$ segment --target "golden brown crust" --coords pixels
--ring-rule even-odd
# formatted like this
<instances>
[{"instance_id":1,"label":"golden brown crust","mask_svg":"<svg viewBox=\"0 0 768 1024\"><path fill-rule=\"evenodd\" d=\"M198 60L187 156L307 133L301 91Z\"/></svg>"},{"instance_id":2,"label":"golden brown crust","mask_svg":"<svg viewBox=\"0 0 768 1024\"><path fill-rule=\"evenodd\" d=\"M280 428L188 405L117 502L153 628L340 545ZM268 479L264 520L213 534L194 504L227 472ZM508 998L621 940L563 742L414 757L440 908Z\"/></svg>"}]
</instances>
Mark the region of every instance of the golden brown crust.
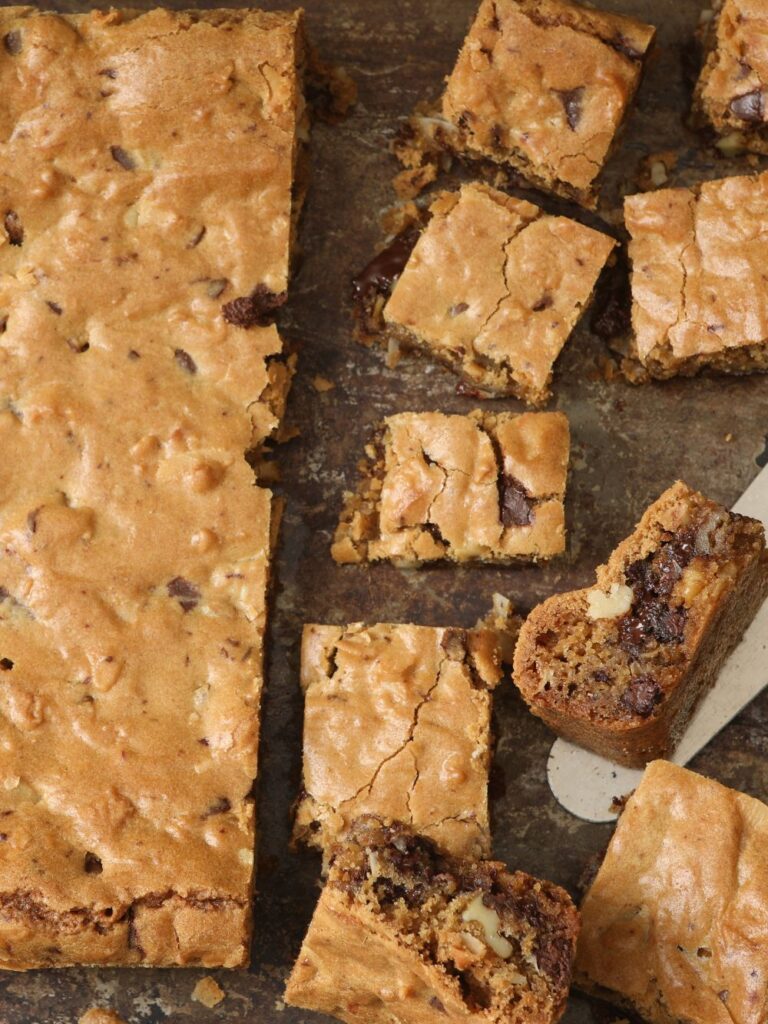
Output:
<instances>
[{"instance_id":1,"label":"golden brown crust","mask_svg":"<svg viewBox=\"0 0 768 1024\"><path fill-rule=\"evenodd\" d=\"M457 129L447 140L456 150L515 167L535 185L593 206L596 199L594 182L604 164L638 86L645 57L656 30L633 19L580 6L567 0L483 0L447 85L443 100L443 114Z\"/></svg>"},{"instance_id":2,"label":"golden brown crust","mask_svg":"<svg viewBox=\"0 0 768 1024\"><path fill-rule=\"evenodd\" d=\"M292 163L301 105L297 91L300 18L247 12L57 15L7 7L0 12L3 156L0 160L0 307L3 327L0 342L0 629L1 719L0 965L11 969L84 963L241 965L247 961L254 836L252 782L256 771L266 590L272 537L271 494L256 486L243 454L275 431L289 377L275 327L238 325L221 304L258 288L283 291L287 277ZM262 217L276 227L262 245Z\"/></svg>"},{"instance_id":3,"label":"golden brown crust","mask_svg":"<svg viewBox=\"0 0 768 1024\"><path fill-rule=\"evenodd\" d=\"M474 183L462 187L458 193L441 192L430 208L431 217L396 284L383 313L386 324L399 330L398 336L446 362L474 386L503 394L513 394L536 406L548 400L553 364L591 297L595 283L615 244L613 239L566 217L550 216L533 204L517 199L482 184Z\"/></svg>"},{"instance_id":4,"label":"golden brown crust","mask_svg":"<svg viewBox=\"0 0 768 1024\"><path fill-rule=\"evenodd\" d=\"M522 627L514 656L514 679L532 711L558 733L617 762L637 767L674 749L700 696L713 684L721 667L768 593L768 562L761 523L732 513L678 482L649 507L632 535L618 546L604 566L599 567L594 588L555 595L534 609Z\"/></svg>"},{"instance_id":5,"label":"golden brown crust","mask_svg":"<svg viewBox=\"0 0 768 1024\"><path fill-rule=\"evenodd\" d=\"M381 624L368 627L356 623L345 627L305 625L302 646L301 683L305 696L303 755L303 794L296 813L295 837L326 852L356 817L368 813L404 821L455 855L487 856L490 852L487 794L490 747L491 692L501 679L498 638L492 631Z\"/></svg>"},{"instance_id":6,"label":"golden brown crust","mask_svg":"<svg viewBox=\"0 0 768 1024\"><path fill-rule=\"evenodd\" d=\"M682 1020L709 1024L761 1024L768 1013L768 969L764 950L768 927L768 809L763 803L670 763L659 761L649 764L642 781L622 813L607 853L581 908L583 924L576 964L576 982L580 987L631 1008L653 1024L679 1024Z\"/></svg>"},{"instance_id":7,"label":"golden brown crust","mask_svg":"<svg viewBox=\"0 0 768 1024\"><path fill-rule=\"evenodd\" d=\"M494 414L477 411L464 416L435 413L402 413L387 418L373 444L368 446L357 493L348 493L331 552L339 563L388 559L405 565L447 558L454 561L534 561L551 557L564 551L564 498L569 449L568 421L563 413Z\"/></svg>"},{"instance_id":8,"label":"golden brown crust","mask_svg":"<svg viewBox=\"0 0 768 1024\"><path fill-rule=\"evenodd\" d=\"M625 198L625 221L630 235L629 254L632 264L632 315L634 336L631 354L650 376L661 378L694 374L705 368L736 374L768 370L768 295L762 275L768 252L768 242L761 226L768 220L768 173L709 181L693 189L664 189Z\"/></svg>"}]
</instances>

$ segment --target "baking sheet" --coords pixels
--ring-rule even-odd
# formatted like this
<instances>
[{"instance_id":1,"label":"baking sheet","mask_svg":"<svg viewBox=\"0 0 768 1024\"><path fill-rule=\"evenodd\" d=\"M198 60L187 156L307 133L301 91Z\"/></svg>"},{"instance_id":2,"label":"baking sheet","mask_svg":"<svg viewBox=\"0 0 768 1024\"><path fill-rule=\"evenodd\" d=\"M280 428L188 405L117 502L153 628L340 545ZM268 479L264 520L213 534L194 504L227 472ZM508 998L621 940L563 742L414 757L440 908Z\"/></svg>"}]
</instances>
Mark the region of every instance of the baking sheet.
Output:
<instances>
[{"instance_id":1,"label":"baking sheet","mask_svg":"<svg viewBox=\"0 0 768 1024\"><path fill-rule=\"evenodd\" d=\"M473 0L305 0L310 32L324 58L343 64L358 82L361 99L352 117L339 126L318 125L313 132L313 180L301 231L303 254L282 326L300 350L300 366L287 421L302 431L280 454L287 503L278 558L259 786L260 843L252 968L246 973L170 970L75 970L0 977L0 1024L71 1024L90 1005L112 1005L129 1024L232 1022L299 1024L321 1018L282 1006L282 988L318 895L319 859L289 852L290 805L299 787L301 724L298 660L301 623L385 620L468 626L487 610L494 590L508 595L526 610L553 591L589 585L596 565L628 533L646 505L678 477L730 506L765 462L768 427L768 378L683 380L639 388L604 379L597 364L605 346L581 327L557 365L553 408L562 408L572 421L573 459L568 501L568 556L540 569L437 568L407 572L388 566L339 568L330 561L329 544L344 486L350 486L370 426L385 414L412 409L469 410L476 403L456 395L453 375L422 360L403 361L395 371L386 369L381 351L361 349L351 338L348 278L369 259L380 236L379 213L393 201L390 180L397 168L386 149L401 119L423 97L437 95L476 7ZM553 736L527 713L510 683L497 690L492 803L495 854L513 866L554 879L575 894L584 867L606 845L612 826L583 823L560 808L547 787L546 763ZM659 25L658 47L618 153L605 176L606 216L612 219L621 190L634 191L639 162L650 153L675 149L681 156L670 183L684 184L750 169L745 160L726 161L706 150L683 123L690 93L683 70L701 4L692 0L602 0L598 3ZM768 693L763 693L692 762L693 768L759 797L768 798ZM574 994L565 1021L570 1024L615 1020L618 1013ZM211 972L228 995L213 1012L190 1000L193 986ZM316 374L334 381L335 389L319 394L311 383ZM500 409L522 408L512 400L493 403ZM59 10L83 10L89 5L61 4ZM292 3L268 2L268 8L288 9Z\"/></svg>"}]
</instances>

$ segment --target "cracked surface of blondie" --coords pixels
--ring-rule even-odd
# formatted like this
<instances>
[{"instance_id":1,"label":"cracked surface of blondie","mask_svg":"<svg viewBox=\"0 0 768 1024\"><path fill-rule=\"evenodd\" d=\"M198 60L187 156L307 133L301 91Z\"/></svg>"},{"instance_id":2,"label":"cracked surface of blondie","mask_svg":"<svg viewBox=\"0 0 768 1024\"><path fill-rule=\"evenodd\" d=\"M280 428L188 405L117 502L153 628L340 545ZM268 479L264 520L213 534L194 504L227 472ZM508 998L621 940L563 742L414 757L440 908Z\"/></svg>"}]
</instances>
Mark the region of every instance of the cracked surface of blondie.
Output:
<instances>
[{"instance_id":1,"label":"cracked surface of blondie","mask_svg":"<svg viewBox=\"0 0 768 1024\"><path fill-rule=\"evenodd\" d=\"M671 763L657 761L649 765L638 788L627 803L597 875L581 906L583 924L576 962L576 985L637 1013L653 1024L687 1020L721 1024L761 1024L768 1009L768 962L764 953L768 926L768 808L764 803Z\"/></svg>"},{"instance_id":2,"label":"cracked surface of blondie","mask_svg":"<svg viewBox=\"0 0 768 1024\"><path fill-rule=\"evenodd\" d=\"M432 842L402 824L366 816L357 820L343 842L334 848L330 873L286 989L287 1003L326 1012L348 1022L432 1024L447 1020L501 1024L555 1024L565 1009L579 924L578 915L566 891L551 883L508 869L501 863L444 855Z\"/></svg>"},{"instance_id":3,"label":"cracked surface of blondie","mask_svg":"<svg viewBox=\"0 0 768 1024\"><path fill-rule=\"evenodd\" d=\"M512 394L536 406L548 400L553 365L576 323L588 305L598 276L616 244L612 238L565 217L547 215L539 207L478 183L463 186L459 192L442 192L431 206L430 219L397 282L383 313L386 324L400 341L440 358L476 387L500 394Z\"/></svg>"},{"instance_id":4,"label":"cracked surface of blondie","mask_svg":"<svg viewBox=\"0 0 768 1024\"><path fill-rule=\"evenodd\" d=\"M532 710L558 733L617 762L637 767L672 752L701 696L712 686L722 665L768 594L768 564L762 523L733 513L679 482L662 494L646 511L633 534L617 547L605 565L598 567L595 587L553 596L534 609L521 628L514 658L514 680Z\"/></svg>"},{"instance_id":5,"label":"cracked surface of blondie","mask_svg":"<svg viewBox=\"0 0 768 1024\"><path fill-rule=\"evenodd\" d=\"M224 307L229 297L284 290L288 266L293 158L300 119L300 18L247 11L49 14L27 7L0 10L1 151L0 159L0 575L0 967L14 969L82 964L241 965L248 960L254 837L252 786L256 774L266 594L274 525L270 492L256 485L244 452L262 445L278 425L290 376L275 327L237 322Z\"/></svg>"},{"instance_id":6,"label":"cracked surface of blondie","mask_svg":"<svg viewBox=\"0 0 768 1024\"><path fill-rule=\"evenodd\" d=\"M387 559L403 564L449 559L455 561L535 561L562 553L565 544L564 499L570 442L567 417L561 413L485 413L478 411L463 416L438 413L402 413L387 418L366 451L357 492L348 492L332 548L333 558L340 563Z\"/></svg>"},{"instance_id":7,"label":"cracked surface of blondie","mask_svg":"<svg viewBox=\"0 0 768 1024\"><path fill-rule=\"evenodd\" d=\"M492 691L501 679L499 642L494 631L384 624L369 626L354 624L345 627L305 625L302 646L301 682L305 697L303 755L303 790L296 816L294 837L326 852L358 815L370 813L403 821L456 855L487 856L490 851L487 793L490 750L490 723Z\"/></svg>"},{"instance_id":8,"label":"cracked surface of blondie","mask_svg":"<svg viewBox=\"0 0 768 1024\"><path fill-rule=\"evenodd\" d=\"M596 201L595 180L603 167L638 86L655 29L633 19L560 0L483 0L447 84L443 99L443 114L457 129L447 142L460 152L514 167L536 186L592 206Z\"/></svg>"},{"instance_id":9,"label":"cracked surface of blondie","mask_svg":"<svg viewBox=\"0 0 768 1024\"><path fill-rule=\"evenodd\" d=\"M706 182L693 189L665 189L625 198L625 222L630 235L633 339L631 355L648 375L659 378L694 374L705 368L737 374L768 370L768 291L764 271L768 253L768 172L753 176L740 176Z\"/></svg>"}]
</instances>

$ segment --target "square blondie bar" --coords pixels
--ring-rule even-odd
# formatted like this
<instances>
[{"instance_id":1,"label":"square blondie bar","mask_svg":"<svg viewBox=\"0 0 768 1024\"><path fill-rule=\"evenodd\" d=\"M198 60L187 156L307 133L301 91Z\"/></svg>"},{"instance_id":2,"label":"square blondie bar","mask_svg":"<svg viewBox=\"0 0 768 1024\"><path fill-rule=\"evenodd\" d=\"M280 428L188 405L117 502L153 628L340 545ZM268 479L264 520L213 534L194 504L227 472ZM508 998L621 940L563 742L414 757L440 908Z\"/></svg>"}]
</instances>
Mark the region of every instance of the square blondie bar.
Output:
<instances>
[{"instance_id":1,"label":"square blondie bar","mask_svg":"<svg viewBox=\"0 0 768 1024\"><path fill-rule=\"evenodd\" d=\"M443 114L454 126L448 142L458 153L512 167L535 186L594 207L597 197L595 182L610 152L639 84L645 60L656 30L634 19L563 0L483 0L446 87L443 99Z\"/></svg>"},{"instance_id":2,"label":"square blondie bar","mask_svg":"<svg viewBox=\"0 0 768 1024\"><path fill-rule=\"evenodd\" d=\"M537 206L476 182L455 192L442 192L430 207L430 217L382 312L387 334L406 346L427 352L461 374L472 386L492 393L516 396L535 406L547 401L553 365L576 323L589 304L597 280L616 243L612 238L566 217L548 215Z\"/></svg>"},{"instance_id":3,"label":"square blondie bar","mask_svg":"<svg viewBox=\"0 0 768 1024\"><path fill-rule=\"evenodd\" d=\"M693 1021L703 1024L728 1024L733 1021L756 1022L764 1019L768 998L768 808L764 803L678 766L658 760L648 766L642 780L623 811L601 865L581 907L583 923L574 978L579 987L640 1015L652 1024Z\"/></svg>"},{"instance_id":4,"label":"square blondie bar","mask_svg":"<svg viewBox=\"0 0 768 1024\"><path fill-rule=\"evenodd\" d=\"M768 224L768 172L753 176L740 176L706 182L692 189L664 189L625 198L625 220L630 239L633 339L628 370L656 378L691 375L705 369L737 374L768 370L768 293L764 273L768 242L763 226Z\"/></svg>"},{"instance_id":5,"label":"square blondie bar","mask_svg":"<svg viewBox=\"0 0 768 1024\"><path fill-rule=\"evenodd\" d=\"M386 624L345 626L305 625L302 644L301 683L304 692L303 793L297 809L294 836L326 853L356 817L369 813L403 821L456 855L487 856L490 852L487 791L490 754L491 693L501 678L499 638L493 631Z\"/></svg>"},{"instance_id":6,"label":"square blondie bar","mask_svg":"<svg viewBox=\"0 0 768 1024\"><path fill-rule=\"evenodd\" d=\"M514 680L532 711L559 734L614 761L635 767L673 752L700 698L716 680L719 670L768 594L768 560L762 523L731 512L678 481L647 509L632 535L617 547L605 565L598 568L596 586L553 596L534 609L521 628L514 658Z\"/></svg>"},{"instance_id":7,"label":"square blondie bar","mask_svg":"<svg viewBox=\"0 0 768 1024\"><path fill-rule=\"evenodd\" d=\"M0 8L0 83L4 145L0 157L0 546L0 818L0 968L16 969L84 964L241 966L248 962L255 831L252 786L256 772L267 585L274 527L270 492L257 486L243 454L261 446L278 425L291 372L276 328L261 323L286 289L289 263L294 159L303 123L301 17L244 11L54 14L27 8Z\"/></svg>"},{"instance_id":8,"label":"square blondie bar","mask_svg":"<svg viewBox=\"0 0 768 1024\"><path fill-rule=\"evenodd\" d=\"M578 915L567 893L556 885L520 872L511 872L502 863L446 856L429 840L398 823L363 817L335 849L329 876L286 988L286 1003L331 1014L346 1022L436 1024L446 1020L500 1024L555 1024L565 1010L579 925Z\"/></svg>"},{"instance_id":9,"label":"square blondie bar","mask_svg":"<svg viewBox=\"0 0 768 1024\"><path fill-rule=\"evenodd\" d=\"M331 551L337 562L357 562L387 559L400 564L415 564L444 559L460 562L475 560L491 562L535 561L552 557L565 550L564 499L569 453L569 422L563 413L485 413L478 411L463 416L438 413L402 413L387 418L366 450L358 491L348 492Z\"/></svg>"}]
</instances>

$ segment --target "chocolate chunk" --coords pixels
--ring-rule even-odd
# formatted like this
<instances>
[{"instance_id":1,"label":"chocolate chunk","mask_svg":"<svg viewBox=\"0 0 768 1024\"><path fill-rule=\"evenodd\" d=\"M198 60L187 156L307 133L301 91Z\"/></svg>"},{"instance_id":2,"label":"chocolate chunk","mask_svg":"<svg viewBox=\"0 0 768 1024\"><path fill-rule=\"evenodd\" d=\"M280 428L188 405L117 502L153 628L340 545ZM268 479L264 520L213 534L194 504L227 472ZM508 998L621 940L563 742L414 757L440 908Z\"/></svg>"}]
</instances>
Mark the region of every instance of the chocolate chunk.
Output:
<instances>
[{"instance_id":1,"label":"chocolate chunk","mask_svg":"<svg viewBox=\"0 0 768 1024\"><path fill-rule=\"evenodd\" d=\"M279 294L271 292L266 286L259 284L249 296L238 297L222 305L222 313L226 321L236 326L247 329L256 326L265 326L273 316L275 311L285 302L286 296L284 292Z\"/></svg>"},{"instance_id":2,"label":"chocolate chunk","mask_svg":"<svg viewBox=\"0 0 768 1024\"><path fill-rule=\"evenodd\" d=\"M450 307L448 311L448 315L452 318L466 311L469 307L466 302L460 302Z\"/></svg>"},{"instance_id":3,"label":"chocolate chunk","mask_svg":"<svg viewBox=\"0 0 768 1024\"><path fill-rule=\"evenodd\" d=\"M69 348L75 353L80 354L89 350L90 346L89 342L86 340L71 337L66 339L66 342Z\"/></svg>"},{"instance_id":4,"label":"chocolate chunk","mask_svg":"<svg viewBox=\"0 0 768 1024\"><path fill-rule=\"evenodd\" d=\"M86 852L84 858L84 869L87 874L101 874L103 870L102 862L99 857L90 852Z\"/></svg>"},{"instance_id":5,"label":"chocolate chunk","mask_svg":"<svg viewBox=\"0 0 768 1024\"><path fill-rule=\"evenodd\" d=\"M612 679L611 675L604 670L600 669L592 672L592 677L596 682L610 683Z\"/></svg>"},{"instance_id":6,"label":"chocolate chunk","mask_svg":"<svg viewBox=\"0 0 768 1024\"><path fill-rule=\"evenodd\" d=\"M202 816L204 818L226 813L231 810L231 803L229 799L225 797L220 797L212 804L209 807Z\"/></svg>"},{"instance_id":7,"label":"chocolate chunk","mask_svg":"<svg viewBox=\"0 0 768 1024\"><path fill-rule=\"evenodd\" d=\"M581 120L582 110L582 103L584 91L584 87L578 87L574 89L564 91L558 90L554 90L561 101L565 111L567 122L571 131L576 131L577 127Z\"/></svg>"},{"instance_id":8,"label":"chocolate chunk","mask_svg":"<svg viewBox=\"0 0 768 1024\"><path fill-rule=\"evenodd\" d=\"M731 112L743 121L754 123L761 123L764 118L764 100L762 91L758 89L732 99L729 105Z\"/></svg>"},{"instance_id":9,"label":"chocolate chunk","mask_svg":"<svg viewBox=\"0 0 768 1024\"><path fill-rule=\"evenodd\" d=\"M446 1013L445 1007L439 998L435 996L432 996L429 1001L429 1004L440 1013Z\"/></svg>"},{"instance_id":10,"label":"chocolate chunk","mask_svg":"<svg viewBox=\"0 0 768 1024\"><path fill-rule=\"evenodd\" d=\"M549 294L545 293L532 307L532 312L539 312L550 308L553 304L553 299Z\"/></svg>"},{"instance_id":11,"label":"chocolate chunk","mask_svg":"<svg viewBox=\"0 0 768 1024\"><path fill-rule=\"evenodd\" d=\"M46 299L46 303L53 313L58 316L62 315L62 308L55 302Z\"/></svg>"},{"instance_id":12,"label":"chocolate chunk","mask_svg":"<svg viewBox=\"0 0 768 1024\"><path fill-rule=\"evenodd\" d=\"M495 124L491 127L490 134L490 140L492 148L498 151L503 149L503 129L499 124Z\"/></svg>"},{"instance_id":13,"label":"chocolate chunk","mask_svg":"<svg viewBox=\"0 0 768 1024\"><path fill-rule=\"evenodd\" d=\"M20 30L13 30L4 35L3 40L3 44L6 51L9 55L14 56L19 55L22 50L22 38Z\"/></svg>"},{"instance_id":14,"label":"chocolate chunk","mask_svg":"<svg viewBox=\"0 0 768 1024\"><path fill-rule=\"evenodd\" d=\"M37 519L40 509L39 507L27 513L26 521L28 530L31 534L35 534L37 529Z\"/></svg>"},{"instance_id":15,"label":"chocolate chunk","mask_svg":"<svg viewBox=\"0 0 768 1024\"><path fill-rule=\"evenodd\" d=\"M500 507L501 521L505 527L529 525L533 520L533 504L522 483L513 476L504 474L500 481Z\"/></svg>"},{"instance_id":16,"label":"chocolate chunk","mask_svg":"<svg viewBox=\"0 0 768 1024\"><path fill-rule=\"evenodd\" d=\"M634 714L647 718L652 714L655 708L663 700L663 692L656 680L649 676L641 676L634 678L619 700L622 705Z\"/></svg>"},{"instance_id":17,"label":"chocolate chunk","mask_svg":"<svg viewBox=\"0 0 768 1024\"><path fill-rule=\"evenodd\" d=\"M190 374L195 374L197 371L197 367L195 362L191 356L183 349L177 348L174 352L174 357L179 366L184 370Z\"/></svg>"},{"instance_id":18,"label":"chocolate chunk","mask_svg":"<svg viewBox=\"0 0 768 1024\"><path fill-rule=\"evenodd\" d=\"M110 146L111 157L126 170L133 170L136 166L134 159L132 157L126 150L119 146Z\"/></svg>"},{"instance_id":19,"label":"chocolate chunk","mask_svg":"<svg viewBox=\"0 0 768 1024\"><path fill-rule=\"evenodd\" d=\"M22 246L24 238L24 230L18 214L15 210L10 209L5 212L4 219L4 227L10 244L16 246Z\"/></svg>"},{"instance_id":20,"label":"chocolate chunk","mask_svg":"<svg viewBox=\"0 0 768 1024\"><path fill-rule=\"evenodd\" d=\"M100 70L98 72L99 75L113 80L117 78L117 71L113 68L108 67Z\"/></svg>"},{"instance_id":21,"label":"chocolate chunk","mask_svg":"<svg viewBox=\"0 0 768 1024\"><path fill-rule=\"evenodd\" d=\"M5 671L11 671L14 667L14 662L10 659L6 657L0 658L0 670Z\"/></svg>"},{"instance_id":22,"label":"chocolate chunk","mask_svg":"<svg viewBox=\"0 0 768 1024\"><path fill-rule=\"evenodd\" d=\"M204 239L207 229L203 224L187 244L186 248L190 249L195 248Z\"/></svg>"},{"instance_id":23,"label":"chocolate chunk","mask_svg":"<svg viewBox=\"0 0 768 1024\"><path fill-rule=\"evenodd\" d=\"M167 584L167 591L170 597L174 597L178 599L182 608L185 613L193 610L196 606L200 597L200 592L196 586L187 580L181 577L176 577Z\"/></svg>"},{"instance_id":24,"label":"chocolate chunk","mask_svg":"<svg viewBox=\"0 0 768 1024\"><path fill-rule=\"evenodd\" d=\"M7 328L8 316L6 315L0 315L0 334L4 334Z\"/></svg>"},{"instance_id":25,"label":"chocolate chunk","mask_svg":"<svg viewBox=\"0 0 768 1024\"><path fill-rule=\"evenodd\" d=\"M399 233L386 248L381 251L362 271L353 278L352 285L355 297L360 301L369 302L377 295L388 296L404 268L419 238L420 232L417 226L411 225Z\"/></svg>"},{"instance_id":26,"label":"chocolate chunk","mask_svg":"<svg viewBox=\"0 0 768 1024\"><path fill-rule=\"evenodd\" d=\"M130 349L127 355L129 360L135 361L141 358L139 352L134 349Z\"/></svg>"},{"instance_id":27,"label":"chocolate chunk","mask_svg":"<svg viewBox=\"0 0 768 1024\"><path fill-rule=\"evenodd\" d=\"M623 54L633 61L638 61L643 58L644 54L635 47L624 35L619 33L609 41L609 45L618 52Z\"/></svg>"}]
</instances>

